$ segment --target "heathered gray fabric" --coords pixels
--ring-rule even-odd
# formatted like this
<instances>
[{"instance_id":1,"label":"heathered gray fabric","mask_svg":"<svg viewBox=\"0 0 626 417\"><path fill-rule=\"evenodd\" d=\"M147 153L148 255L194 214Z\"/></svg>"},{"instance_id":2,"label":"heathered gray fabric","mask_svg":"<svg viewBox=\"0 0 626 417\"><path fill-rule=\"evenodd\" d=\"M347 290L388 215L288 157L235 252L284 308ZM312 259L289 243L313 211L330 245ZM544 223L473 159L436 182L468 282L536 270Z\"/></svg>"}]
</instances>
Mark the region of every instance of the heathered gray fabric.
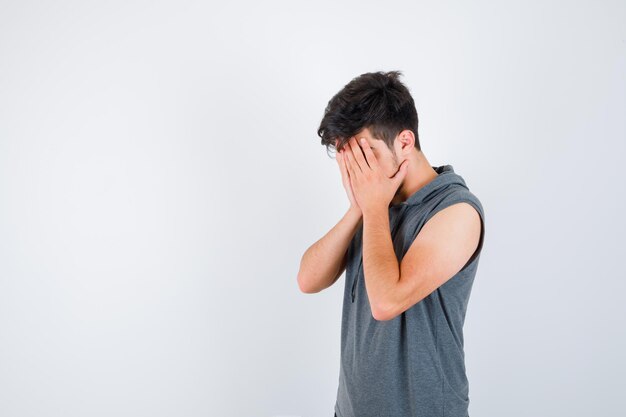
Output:
<instances>
[{"instance_id":1,"label":"heathered gray fabric","mask_svg":"<svg viewBox=\"0 0 626 417\"><path fill-rule=\"evenodd\" d=\"M340 371L335 412L338 417L468 417L469 385L465 370L463 328L466 310L484 239L484 215L481 203L469 190L461 176L455 173L451 165L434 167L439 175L413 194L405 201L389 208L391 234L396 255L400 261L424 224L437 212L455 203L468 202L479 212L483 225L478 249L458 273L428 296L392 320L378 321L373 318L365 285L362 264L362 226L355 234L348 248L342 318Z\"/></svg>"}]
</instances>

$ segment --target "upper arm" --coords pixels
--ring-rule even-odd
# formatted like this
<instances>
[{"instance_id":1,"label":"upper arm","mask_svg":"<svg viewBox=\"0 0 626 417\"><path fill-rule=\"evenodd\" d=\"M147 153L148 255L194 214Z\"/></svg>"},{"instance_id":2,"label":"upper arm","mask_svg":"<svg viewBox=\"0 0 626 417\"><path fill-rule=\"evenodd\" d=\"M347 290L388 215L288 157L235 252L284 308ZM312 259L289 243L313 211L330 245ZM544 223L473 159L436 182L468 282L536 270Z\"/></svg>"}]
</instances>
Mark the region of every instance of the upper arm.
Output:
<instances>
[{"instance_id":1,"label":"upper arm","mask_svg":"<svg viewBox=\"0 0 626 417\"><path fill-rule=\"evenodd\" d=\"M387 319L393 318L405 311L430 294L459 272L478 248L481 234L481 221L479 213L472 205L466 202L459 202L451 205L439 211L423 226L401 261L399 282L387 307Z\"/></svg>"}]
</instances>

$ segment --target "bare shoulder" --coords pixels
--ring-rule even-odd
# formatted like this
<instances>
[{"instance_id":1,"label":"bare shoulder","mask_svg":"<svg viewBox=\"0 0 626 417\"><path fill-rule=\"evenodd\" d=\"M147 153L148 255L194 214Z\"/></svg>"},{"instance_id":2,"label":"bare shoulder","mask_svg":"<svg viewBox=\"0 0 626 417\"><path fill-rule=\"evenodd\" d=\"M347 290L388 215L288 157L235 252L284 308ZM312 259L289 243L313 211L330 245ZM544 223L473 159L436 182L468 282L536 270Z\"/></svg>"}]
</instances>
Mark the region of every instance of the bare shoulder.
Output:
<instances>
[{"instance_id":1,"label":"bare shoulder","mask_svg":"<svg viewBox=\"0 0 626 417\"><path fill-rule=\"evenodd\" d=\"M476 208L468 202L458 202L440 210L427 221L416 237L412 245L414 253L418 250L426 250L437 252L439 261L443 257L456 268L448 269L457 273L478 247L481 233L481 221L480 216Z\"/></svg>"},{"instance_id":2,"label":"bare shoulder","mask_svg":"<svg viewBox=\"0 0 626 417\"><path fill-rule=\"evenodd\" d=\"M432 235L434 231L439 232L444 232L444 234L456 231L461 232L459 236L472 236L477 237L480 233L480 224L481 226L480 216L476 208L468 202L462 201L451 205L437 212L422 228L418 236ZM432 238L437 239L437 236L432 236Z\"/></svg>"}]
</instances>

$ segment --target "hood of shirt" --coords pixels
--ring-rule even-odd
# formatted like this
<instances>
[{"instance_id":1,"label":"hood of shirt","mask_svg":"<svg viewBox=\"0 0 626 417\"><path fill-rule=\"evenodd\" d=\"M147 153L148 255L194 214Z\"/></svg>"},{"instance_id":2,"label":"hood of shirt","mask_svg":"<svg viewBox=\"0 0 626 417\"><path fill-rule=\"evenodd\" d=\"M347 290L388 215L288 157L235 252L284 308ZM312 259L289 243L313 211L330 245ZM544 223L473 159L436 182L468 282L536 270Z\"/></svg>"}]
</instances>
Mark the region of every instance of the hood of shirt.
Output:
<instances>
[{"instance_id":1,"label":"hood of shirt","mask_svg":"<svg viewBox=\"0 0 626 417\"><path fill-rule=\"evenodd\" d=\"M468 188L463 178L454 171L453 166L448 164L449 165L433 166L432 167L437 173L439 175L412 194L404 201L389 207L400 207L410 205L419 205L424 201L429 199L430 196L439 192L443 189L453 184L459 184L466 188Z\"/></svg>"}]
</instances>

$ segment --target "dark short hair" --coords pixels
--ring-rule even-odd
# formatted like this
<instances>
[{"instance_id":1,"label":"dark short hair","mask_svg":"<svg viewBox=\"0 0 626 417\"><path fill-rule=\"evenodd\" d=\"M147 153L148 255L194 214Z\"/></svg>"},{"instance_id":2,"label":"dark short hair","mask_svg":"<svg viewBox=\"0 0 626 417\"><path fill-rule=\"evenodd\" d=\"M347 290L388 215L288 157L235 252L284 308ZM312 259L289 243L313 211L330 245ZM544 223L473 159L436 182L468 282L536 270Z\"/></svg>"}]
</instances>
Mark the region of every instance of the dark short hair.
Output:
<instances>
[{"instance_id":1,"label":"dark short hair","mask_svg":"<svg viewBox=\"0 0 626 417\"><path fill-rule=\"evenodd\" d=\"M368 128L375 139L383 140L389 149L393 149L393 141L401 131L407 129L412 131L415 136L415 146L417 150L421 150L418 133L418 116L414 101L408 89L399 79L403 72L397 71L381 72L383 71L365 73L353 79L347 84L328 102L324 115L317 132L321 142L327 149L340 150L350 139L364 128ZM335 146L337 138L340 142Z\"/></svg>"}]
</instances>

